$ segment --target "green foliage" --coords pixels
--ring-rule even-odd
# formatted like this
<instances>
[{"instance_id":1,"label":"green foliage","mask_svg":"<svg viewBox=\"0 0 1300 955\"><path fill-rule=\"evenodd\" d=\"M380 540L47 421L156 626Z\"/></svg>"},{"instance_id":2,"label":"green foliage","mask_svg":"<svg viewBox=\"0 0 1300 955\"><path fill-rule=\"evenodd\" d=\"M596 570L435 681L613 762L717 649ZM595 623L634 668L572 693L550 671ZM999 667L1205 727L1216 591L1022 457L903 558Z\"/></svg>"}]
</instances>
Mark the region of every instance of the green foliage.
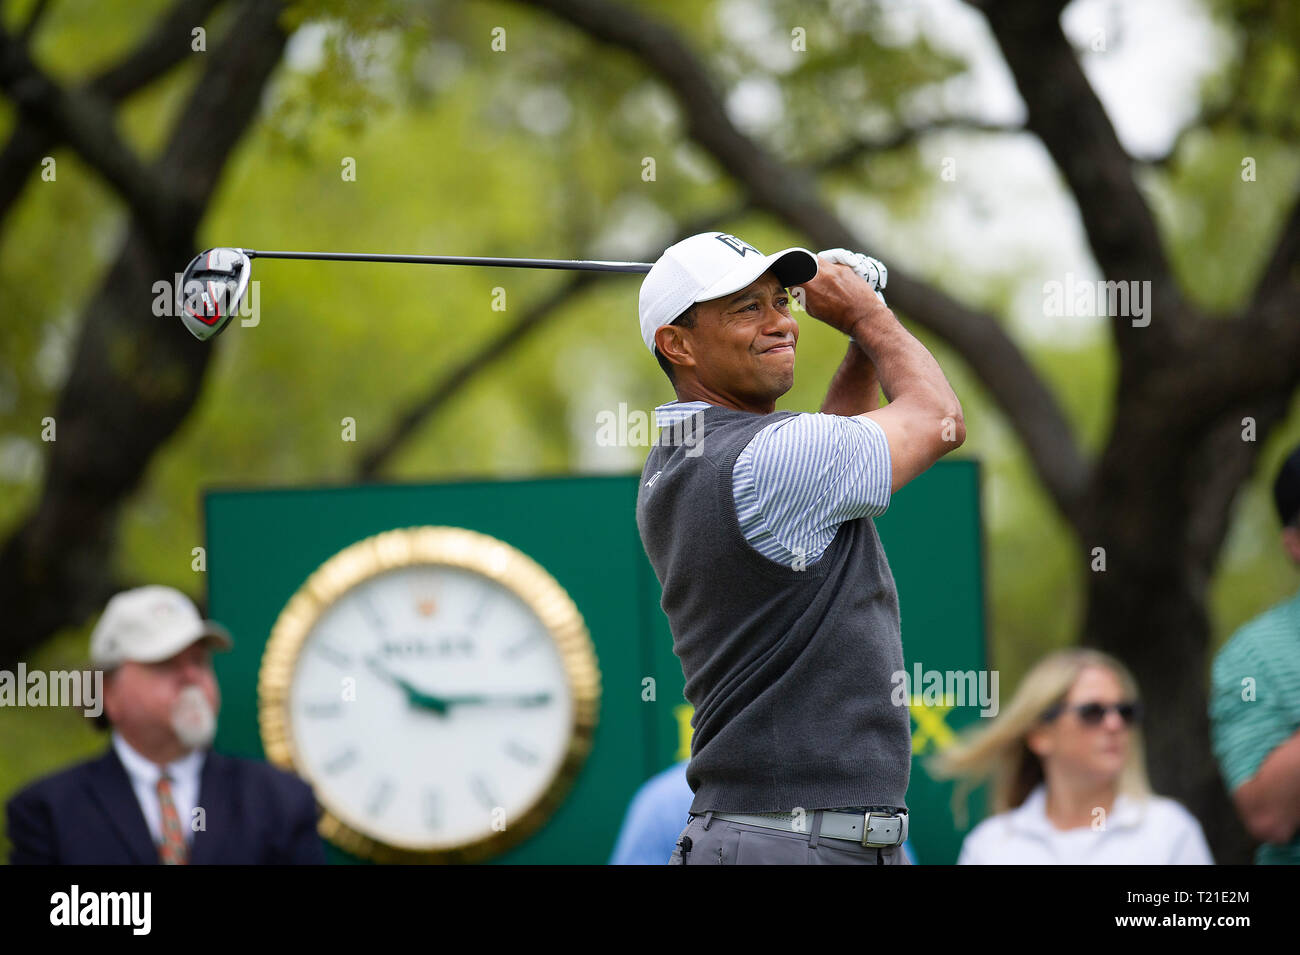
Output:
<instances>
[{"instance_id":1,"label":"green foliage","mask_svg":"<svg viewBox=\"0 0 1300 955\"><path fill-rule=\"evenodd\" d=\"M614 259L647 254L678 237L678 223L738 201L728 175L684 141L683 119L667 91L626 54L593 46L576 31L530 8L508 3L312 1L292 5L283 21L298 33L264 100L264 114L229 162L199 237L204 245ZM210 486L332 483L353 481L359 458L407 406L564 280L553 273L258 261L260 325L226 331L196 410L149 470L122 517L115 564L123 579L168 583L200 597L204 578L190 569L192 548L203 543L199 494ZM384 477L404 481L641 467L644 448L596 449L596 411L619 407L647 410L673 396L638 335L635 277L608 277L565 305L537 332L453 397L401 447ZM915 120L916 97L963 73L965 65L916 40L881 34L877 4L804 5L788 0L726 5L677 0L645 6L675 25L725 90L775 91L782 118L754 132L783 159L809 163L855 137L880 135ZM1209 310L1239 309L1262 267L1300 171L1293 144L1277 138L1295 120L1296 5L1215 0L1220 17L1240 19L1260 55L1242 71L1234 60L1206 90L1239 105L1206 134L1189 136L1167 168L1145 176L1170 254L1188 293ZM126 228L121 206L99 178L66 149L59 149L57 183L33 177L0 233L0 531L8 535L40 491L40 419L52 413L82 308ZM969 428L963 454L983 462L992 651L1008 691L1034 658L1076 636L1087 559L1044 495L1013 432L959 357L925 335L962 398ZM1281 456L1300 440L1300 409L1295 409L1244 492L1212 598L1216 640L1297 585L1277 550L1267 489ZM122 57L166 3L52 3L34 52L56 77L78 81ZM1083 446L1095 454L1109 426L1115 370L1111 348L1098 340L1074 348L1032 346L1028 358L1055 390ZM0 799L21 783L103 743L66 713L0 713ZM934 177L914 149L901 149L821 180L833 199L871 196L890 215L907 218L931 200ZM119 118L123 135L147 156L155 156L203 64L196 58L129 102ZM796 383L780 407L816 409L845 349L844 337L803 315ZM766 249L805 242L763 214L717 222ZM1013 307L1005 279L960 276L962 295L1003 316ZM50 643L30 664L50 668L83 660L87 629L78 627ZM807 54L789 55L792 27L806 28ZM1257 158L1258 182L1241 181L1241 158ZM228 23L223 11L209 25L209 52ZM357 442L341 440L343 418L355 419ZM0 131L12 130L13 112L0 104ZM340 176L346 158L356 161L355 183ZM655 181L641 178L645 158L655 159ZM505 30L506 51L491 48L496 28Z\"/></svg>"},{"instance_id":2,"label":"green foliage","mask_svg":"<svg viewBox=\"0 0 1300 955\"><path fill-rule=\"evenodd\" d=\"M1247 301L1269 258L1300 181L1300 158L1295 149L1267 137L1230 131L1215 135L1206 132L1188 139L1169 175L1151 183L1161 230L1180 284L1192 300L1208 311L1230 313ZM1242 179L1248 172L1245 162L1250 162L1252 179Z\"/></svg>"}]
</instances>

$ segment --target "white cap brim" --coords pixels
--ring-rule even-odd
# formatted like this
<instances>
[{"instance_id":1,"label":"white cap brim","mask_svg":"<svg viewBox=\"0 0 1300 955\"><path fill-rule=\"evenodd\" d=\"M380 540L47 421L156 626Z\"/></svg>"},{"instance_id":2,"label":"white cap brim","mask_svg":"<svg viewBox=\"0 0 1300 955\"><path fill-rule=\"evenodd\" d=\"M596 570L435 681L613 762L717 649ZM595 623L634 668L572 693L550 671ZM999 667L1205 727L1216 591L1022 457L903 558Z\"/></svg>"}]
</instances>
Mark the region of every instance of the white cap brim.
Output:
<instances>
[{"instance_id":1,"label":"white cap brim","mask_svg":"<svg viewBox=\"0 0 1300 955\"><path fill-rule=\"evenodd\" d=\"M733 235L722 233L701 233L682 240L665 250L643 281L638 298L638 318L643 341L653 353L656 330L672 323L694 304L724 297L743 289L770 270L785 287L801 285L817 276L819 263L817 257L806 249L794 247L766 256L753 246Z\"/></svg>"},{"instance_id":2,"label":"white cap brim","mask_svg":"<svg viewBox=\"0 0 1300 955\"><path fill-rule=\"evenodd\" d=\"M212 621L203 621L197 631L185 631L163 634L145 646L137 646L128 654L119 654L99 662L101 666L114 667L124 662L154 663L169 659L200 640L208 643L210 649L229 652L233 647L233 642L226 628Z\"/></svg>"},{"instance_id":3,"label":"white cap brim","mask_svg":"<svg viewBox=\"0 0 1300 955\"><path fill-rule=\"evenodd\" d=\"M792 247L749 263L744 263L701 292L695 299L697 303L713 300L744 289L771 269L784 287L800 285L815 277L818 270L817 257L808 250L798 247Z\"/></svg>"}]
</instances>

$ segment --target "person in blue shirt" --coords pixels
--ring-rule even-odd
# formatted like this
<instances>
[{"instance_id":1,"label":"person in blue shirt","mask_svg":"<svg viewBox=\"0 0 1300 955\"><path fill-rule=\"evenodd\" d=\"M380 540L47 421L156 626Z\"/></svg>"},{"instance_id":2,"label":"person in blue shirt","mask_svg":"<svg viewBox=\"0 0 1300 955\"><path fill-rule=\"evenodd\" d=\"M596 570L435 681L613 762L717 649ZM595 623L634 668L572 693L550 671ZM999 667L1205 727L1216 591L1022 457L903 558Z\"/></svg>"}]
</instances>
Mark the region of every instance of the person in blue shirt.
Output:
<instances>
[{"instance_id":1,"label":"person in blue shirt","mask_svg":"<svg viewBox=\"0 0 1300 955\"><path fill-rule=\"evenodd\" d=\"M687 782L686 771L689 760L685 760L671 766L652 777L640 786L628 806L609 865L666 865L679 835L688 822L693 793Z\"/></svg>"}]
</instances>

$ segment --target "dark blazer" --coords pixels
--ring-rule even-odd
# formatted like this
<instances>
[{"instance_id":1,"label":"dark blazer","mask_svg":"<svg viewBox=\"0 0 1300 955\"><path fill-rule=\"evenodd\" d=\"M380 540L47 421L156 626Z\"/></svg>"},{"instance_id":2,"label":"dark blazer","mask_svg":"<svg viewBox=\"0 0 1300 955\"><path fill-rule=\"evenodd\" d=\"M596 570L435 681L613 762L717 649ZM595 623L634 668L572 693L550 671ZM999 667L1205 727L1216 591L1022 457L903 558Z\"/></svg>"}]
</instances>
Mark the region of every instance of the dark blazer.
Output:
<instances>
[{"instance_id":1,"label":"dark blazer","mask_svg":"<svg viewBox=\"0 0 1300 955\"><path fill-rule=\"evenodd\" d=\"M7 828L12 847L10 864L159 864L158 853L125 769L111 745L105 754L35 782L11 798L7 806ZM190 852L190 864L324 864L324 848L317 831L317 809L311 789L301 779L263 762L222 756L210 750L201 770L198 804L205 810L205 829L194 832Z\"/></svg>"}]
</instances>

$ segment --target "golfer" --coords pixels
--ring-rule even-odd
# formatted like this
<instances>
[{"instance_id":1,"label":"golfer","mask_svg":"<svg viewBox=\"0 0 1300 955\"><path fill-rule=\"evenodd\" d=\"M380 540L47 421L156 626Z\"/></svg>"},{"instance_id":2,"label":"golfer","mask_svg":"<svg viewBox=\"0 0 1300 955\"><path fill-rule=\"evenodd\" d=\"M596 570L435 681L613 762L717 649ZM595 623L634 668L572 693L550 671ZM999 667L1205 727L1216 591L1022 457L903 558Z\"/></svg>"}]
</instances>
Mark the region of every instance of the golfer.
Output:
<instances>
[{"instance_id":1,"label":"golfer","mask_svg":"<svg viewBox=\"0 0 1300 955\"><path fill-rule=\"evenodd\" d=\"M686 778L694 794L688 822L672 854L671 864L905 864L906 805L911 753L909 711L891 703L891 674L903 669L898 594L872 519L886 511L892 494L965 440L961 406L935 359L899 323L877 292L887 279L883 265L858 253L835 249L818 257L798 247L767 256L733 235L705 232L668 247L644 280L638 300L642 337L671 380L678 399L655 409L660 435L646 462L635 509L641 540L662 587L662 601L685 678L685 695L694 707L692 753ZM852 338L819 414L775 411L775 402L793 386L799 327L790 310L791 287L800 288L807 313ZM890 404L877 408L881 387Z\"/></svg>"}]
</instances>

